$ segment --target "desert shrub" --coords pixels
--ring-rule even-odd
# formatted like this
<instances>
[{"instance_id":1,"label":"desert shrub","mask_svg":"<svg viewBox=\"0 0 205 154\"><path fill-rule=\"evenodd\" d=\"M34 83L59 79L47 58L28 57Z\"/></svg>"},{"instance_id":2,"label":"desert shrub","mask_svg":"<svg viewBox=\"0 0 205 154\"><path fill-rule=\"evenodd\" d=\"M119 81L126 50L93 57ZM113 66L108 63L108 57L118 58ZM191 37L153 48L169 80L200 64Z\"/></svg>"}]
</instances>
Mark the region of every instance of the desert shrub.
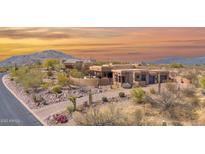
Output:
<instances>
[{"instance_id":1,"label":"desert shrub","mask_svg":"<svg viewBox=\"0 0 205 154\"><path fill-rule=\"evenodd\" d=\"M89 67L93 64L89 63L85 63L85 65L84 63L80 71L85 75L89 75L90 74L90 70Z\"/></svg>"},{"instance_id":2,"label":"desert shrub","mask_svg":"<svg viewBox=\"0 0 205 154\"><path fill-rule=\"evenodd\" d=\"M108 102L108 98L104 96L102 98L103 103L104 102Z\"/></svg>"},{"instance_id":3,"label":"desert shrub","mask_svg":"<svg viewBox=\"0 0 205 154\"><path fill-rule=\"evenodd\" d=\"M53 69L58 65L60 64L60 60L51 58L47 58L49 59L45 59L43 62L43 66L48 69Z\"/></svg>"},{"instance_id":4,"label":"desert shrub","mask_svg":"<svg viewBox=\"0 0 205 154\"><path fill-rule=\"evenodd\" d=\"M204 89L205 89L205 77L201 77L199 80L200 87Z\"/></svg>"},{"instance_id":5,"label":"desert shrub","mask_svg":"<svg viewBox=\"0 0 205 154\"><path fill-rule=\"evenodd\" d=\"M33 89L40 87L40 86L42 82L42 76L40 74L32 73L28 75L22 78L24 79L21 79L21 82L25 88L35 88Z\"/></svg>"},{"instance_id":6,"label":"desert shrub","mask_svg":"<svg viewBox=\"0 0 205 154\"><path fill-rule=\"evenodd\" d=\"M38 102L37 99L36 95L33 95L32 97L34 102Z\"/></svg>"},{"instance_id":7,"label":"desert shrub","mask_svg":"<svg viewBox=\"0 0 205 154\"><path fill-rule=\"evenodd\" d=\"M194 86L198 87L199 85L198 73L194 71L187 71L189 72L185 72L187 73L183 75L183 77L189 80Z\"/></svg>"},{"instance_id":8,"label":"desert shrub","mask_svg":"<svg viewBox=\"0 0 205 154\"><path fill-rule=\"evenodd\" d=\"M49 83L45 82L41 84L41 87L44 89L48 89L49 87Z\"/></svg>"},{"instance_id":9,"label":"desert shrub","mask_svg":"<svg viewBox=\"0 0 205 154\"><path fill-rule=\"evenodd\" d=\"M181 68L185 67L181 64L173 63L175 64L171 64L170 67L173 68Z\"/></svg>"},{"instance_id":10,"label":"desert shrub","mask_svg":"<svg viewBox=\"0 0 205 154\"><path fill-rule=\"evenodd\" d=\"M71 113L75 112L75 108L73 104L74 103L70 104L67 106L67 111L68 109L69 113Z\"/></svg>"},{"instance_id":11,"label":"desert shrub","mask_svg":"<svg viewBox=\"0 0 205 154\"><path fill-rule=\"evenodd\" d=\"M33 97L34 102L41 102L45 99L41 96L38 96L34 94L32 97Z\"/></svg>"},{"instance_id":12,"label":"desert shrub","mask_svg":"<svg viewBox=\"0 0 205 154\"><path fill-rule=\"evenodd\" d=\"M201 92L202 95L205 95L205 89L202 89Z\"/></svg>"},{"instance_id":13,"label":"desert shrub","mask_svg":"<svg viewBox=\"0 0 205 154\"><path fill-rule=\"evenodd\" d=\"M193 96L193 97L188 98L187 103L194 107L195 109L195 107L199 107L199 106L203 107L203 104L201 104L199 98L197 96Z\"/></svg>"},{"instance_id":14,"label":"desert shrub","mask_svg":"<svg viewBox=\"0 0 205 154\"><path fill-rule=\"evenodd\" d=\"M92 107L88 109L86 113L75 113L74 116L74 121L75 121L77 125L99 126L117 126L121 125L125 126L130 125L142 125L142 118L143 118L141 110L139 110L130 115L129 116L126 112L125 114L122 109L113 105L114 104L110 104L102 107Z\"/></svg>"},{"instance_id":15,"label":"desert shrub","mask_svg":"<svg viewBox=\"0 0 205 154\"><path fill-rule=\"evenodd\" d=\"M183 126L183 124L181 122L177 121L173 121L172 124L174 126Z\"/></svg>"},{"instance_id":16,"label":"desert shrub","mask_svg":"<svg viewBox=\"0 0 205 154\"><path fill-rule=\"evenodd\" d=\"M40 87L41 83L42 85L43 78L43 74L38 70L30 70L30 71L25 74L24 74L20 77L17 78L17 79L21 84L22 82L22 85L26 88L36 88Z\"/></svg>"},{"instance_id":17,"label":"desert shrub","mask_svg":"<svg viewBox=\"0 0 205 154\"><path fill-rule=\"evenodd\" d=\"M53 74L51 70L50 69L47 73L48 78L49 77L53 76Z\"/></svg>"},{"instance_id":18,"label":"desert shrub","mask_svg":"<svg viewBox=\"0 0 205 154\"><path fill-rule=\"evenodd\" d=\"M73 69L70 71L70 75L75 78L83 78L85 76L83 72L77 70L77 69Z\"/></svg>"},{"instance_id":19,"label":"desert shrub","mask_svg":"<svg viewBox=\"0 0 205 154\"><path fill-rule=\"evenodd\" d=\"M196 112L193 108L192 106L186 105L179 105L181 106L176 106L172 107L169 111L170 117L171 118L174 120L183 121L192 120L190 121L195 120L198 118L198 114Z\"/></svg>"},{"instance_id":20,"label":"desert shrub","mask_svg":"<svg viewBox=\"0 0 205 154\"><path fill-rule=\"evenodd\" d=\"M119 97L121 97L121 98L126 96L124 92L119 92Z\"/></svg>"},{"instance_id":21,"label":"desert shrub","mask_svg":"<svg viewBox=\"0 0 205 154\"><path fill-rule=\"evenodd\" d=\"M107 63L109 62L97 61L92 64L94 65L101 66L105 64L109 64Z\"/></svg>"},{"instance_id":22,"label":"desert shrub","mask_svg":"<svg viewBox=\"0 0 205 154\"><path fill-rule=\"evenodd\" d=\"M10 71L11 77L17 82L21 84L26 89L33 88L34 90L39 87L40 87L43 81L44 73L43 74L39 68L33 68L29 66L22 66L17 69L13 68Z\"/></svg>"},{"instance_id":23,"label":"desert shrub","mask_svg":"<svg viewBox=\"0 0 205 154\"><path fill-rule=\"evenodd\" d=\"M74 66L74 68L80 71L81 71L83 67L83 63L81 62L77 62Z\"/></svg>"},{"instance_id":24,"label":"desert shrub","mask_svg":"<svg viewBox=\"0 0 205 154\"><path fill-rule=\"evenodd\" d=\"M189 86L187 87L182 89L182 94L186 97L193 97L195 94L195 89L196 91L195 87L191 86Z\"/></svg>"},{"instance_id":25,"label":"desert shrub","mask_svg":"<svg viewBox=\"0 0 205 154\"><path fill-rule=\"evenodd\" d=\"M8 71L9 70L5 67L0 67L0 73L3 73Z\"/></svg>"},{"instance_id":26,"label":"desert shrub","mask_svg":"<svg viewBox=\"0 0 205 154\"><path fill-rule=\"evenodd\" d=\"M120 111L113 107L111 108L106 108L108 109L102 108L91 108L84 114L80 113L80 114L74 116L74 120L77 124L78 125L84 125L97 126L114 125L118 125L117 121L120 117L119 112Z\"/></svg>"},{"instance_id":27,"label":"desert shrub","mask_svg":"<svg viewBox=\"0 0 205 154\"><path fill-rule=\"evenodd\" d=\"M57 114L53 116L53 117L56 122L57 123L61 123L62 124L68 122L68 119L66 115L63 115Z\"/></svg>"},{"instance_id":28,"label":"desert shrub","mask_svg":"<svg viewBox=\"0 0 205 154\"><path fill-rule=\"evenodd\" d=\"M136 125L143 125L143 121L142 123L143 119L143 112L142 111L138 109L138 110L135 111L133 117L134 115L134 120L133 124Z\"/></svg>"},{"instance_id":29,"label":"desert shrub","mask_svg":"<svg viewBox=\"0 0 205 154\"><path fill-rule=\"evenodd\" d=\"M145 97L145 92L140 88L134 88L131 92L131 94L133 98L136 103L142 103L144 101Z\"/></svg>"},{"instance_id":30,"label":"desert shrub","mask_svg":"<svg viewBox=\"0 0 205 154\"><path fill-rule=\"evenodd\" d=\"M59 93L57 94L62 93L62 87L60 85L56 85L52 87L51 91L54 93Z\"/></svg>"},{"instance_id":31,"label":"desert shrub","mask_svg":"<svg viewBox=\"0 0 205 154\"><path fill-rule=\"evenodd\" d=\"M23 75L28 73L30 69L30 68L26 66L21 66L23 67L15 68L17 67L12 67L10 70L10 72L11 76L18 79L18 78L23 76Z\"/></svg>"},{"instance_id":32,"label":"desert shrub","mask_svg":"<svg viewBox=\"0 0 205 154\"><path fill-rule=\"evenodd\" d=\"M156 94L156 90L154 88L150 88L150 93L152 94Z\"/></svg>"},{"instance_id":33,"label":"desert shrub","mask_svg":"<svg viewBox=\"0 0 205 154\"><path fill-rule=\"evenodd\" d=\"M59 73L57 76L58 84L64 86L68 85L69 84L69 80L66 74L62 73Z\"/></svg>"},{"instance_id":34,"label":"desert shrub","mask_svg":"<svg viewBox=\"0 0 205 154\"><path fill-rule=\"evenodd\" d=\"M162 126L167 126L167 122L165 121L163 121L162 124Z\"/></svg>"},{"instance_id":35,"label":"desert shrub","mask_svg":"<svg viewBox=\"0 0 205 154\"><path fill-rule=\"evenodd\" d=\"M71 96L68 98L69 100L73 105L73 112L76 111L77 107L76 99L78 99L74 96Z\"/></svg>"},{"instance_id":36,"label":"desert shrub","mask_svg":"<svg viewBox=\"0 0 205 154\"><path fill-rule=\"evenodd\" d=\"M166 90L164 90L159 93L161 94L153 94L147 95L146 93L145 97L145 101L149 103L153 106L162 108L162 110L167 110L171 107L177 104L180 100L181 99L180 94L176 93L171 93L173 92Z\"/></svg>"}]
</instances>

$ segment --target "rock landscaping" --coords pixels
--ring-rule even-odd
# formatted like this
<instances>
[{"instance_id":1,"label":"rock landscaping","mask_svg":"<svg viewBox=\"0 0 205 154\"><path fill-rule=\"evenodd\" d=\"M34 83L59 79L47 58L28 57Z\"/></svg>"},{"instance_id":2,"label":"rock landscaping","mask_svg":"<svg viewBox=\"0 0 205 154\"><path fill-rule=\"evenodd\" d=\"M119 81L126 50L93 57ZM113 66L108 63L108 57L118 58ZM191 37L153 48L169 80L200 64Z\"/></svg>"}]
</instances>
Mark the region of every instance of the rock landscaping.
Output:
<instances>
[{"instance_id":1,"label":"rock landscaping","mask_svg":"<svg viewBox=\"0 0 205 154\"><path fill-rule=\"evenodd\" d=\"M109 87L98 88L90 87L81 87L75 86L63 87L60 93L54 93L50 91L52 90L40 88L38 89L34 92L30 92L26 90L18 83L17 83L8 76L7 76L5 80L8 86L16 93L18 93L18 94L23 101L30 107L28 108L35 109L42 108L42 107L53 104L62 102L67 101L69 96L75 96L76 98L80 98L86 96L88 96L90 88L93 95L94 94L102 93L109 90L111 88Z\"/></svg>"}]
</instances>

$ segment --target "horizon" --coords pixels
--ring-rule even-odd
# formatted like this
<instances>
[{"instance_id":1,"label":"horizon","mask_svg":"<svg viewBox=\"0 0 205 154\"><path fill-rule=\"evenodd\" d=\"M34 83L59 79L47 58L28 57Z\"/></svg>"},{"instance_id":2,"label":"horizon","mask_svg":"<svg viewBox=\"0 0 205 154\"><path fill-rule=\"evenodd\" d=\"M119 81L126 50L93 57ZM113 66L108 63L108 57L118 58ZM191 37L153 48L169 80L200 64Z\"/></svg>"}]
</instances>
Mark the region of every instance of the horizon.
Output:
<instances>
[{"instance_id":1,"label":"horizon","mask_svg":"<svg viewBox=\"0 0 205 154\"><path fill-rule=\"evenodd\" d=\"M46 50L54 50L63 52L79 58L90 58L103 61L107 61L111 60L116 61L131 61L129 62L140 61L153 60L170 57L193 57L204 56L205 46L204 47L205 39L205 28L133 28L135 27L125 28L99 28L95 27L91 28L61 28L33 27L28 28L24 27L20 28L10 28L2 27L0 30L0 61L8 58L12 56L23 55Z\"/></svg>"}]
</instances>

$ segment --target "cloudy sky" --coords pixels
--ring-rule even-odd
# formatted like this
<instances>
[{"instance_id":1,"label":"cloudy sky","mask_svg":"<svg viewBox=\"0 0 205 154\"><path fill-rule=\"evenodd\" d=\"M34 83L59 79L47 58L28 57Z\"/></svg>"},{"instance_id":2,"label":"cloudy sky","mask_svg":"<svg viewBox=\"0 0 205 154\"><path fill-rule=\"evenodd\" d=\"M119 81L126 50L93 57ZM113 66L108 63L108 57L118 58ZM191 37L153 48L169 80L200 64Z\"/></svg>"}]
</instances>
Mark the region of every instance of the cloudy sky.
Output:
<instances>
[{"instance_id":1,"label":"cloudy sky","mask_svg":"<svg viewBox=\"0 0 205 154\"><path fill-rule=\"evenodd\" d=\"M13 55L20 55L50 49L57 50L80 57L87 58L95 58L99 60L119 60L130 61L154 59L170 56L182 56L187 57L205 55L205 28L2 28L0 30L0 60L7 58Z\"/></svg>"}]
</instances>

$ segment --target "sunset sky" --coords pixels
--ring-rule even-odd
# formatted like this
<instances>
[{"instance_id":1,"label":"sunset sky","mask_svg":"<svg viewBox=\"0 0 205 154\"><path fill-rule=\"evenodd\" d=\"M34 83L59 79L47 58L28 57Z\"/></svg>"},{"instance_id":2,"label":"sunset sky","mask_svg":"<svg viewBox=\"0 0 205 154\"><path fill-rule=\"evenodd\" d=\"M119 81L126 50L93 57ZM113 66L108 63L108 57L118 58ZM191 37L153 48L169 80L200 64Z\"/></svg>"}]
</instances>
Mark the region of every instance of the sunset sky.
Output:
<instances>
[{"instance_id":1,"label":"sunset sky","mask_svg":"<svg viewBox=\"0 0 205 154\"><path fill-rule=\"evenodd\" d=\"M78 57L87 58L94 58L98 60L117 60L130 61L145 60L158 59L163 57L174 56L192 57L193 56L205 56L205 28L2 28L0 30L0 61L14 55L19 55L51 49L61 51Z\"/></svg>"}]
</instances>

